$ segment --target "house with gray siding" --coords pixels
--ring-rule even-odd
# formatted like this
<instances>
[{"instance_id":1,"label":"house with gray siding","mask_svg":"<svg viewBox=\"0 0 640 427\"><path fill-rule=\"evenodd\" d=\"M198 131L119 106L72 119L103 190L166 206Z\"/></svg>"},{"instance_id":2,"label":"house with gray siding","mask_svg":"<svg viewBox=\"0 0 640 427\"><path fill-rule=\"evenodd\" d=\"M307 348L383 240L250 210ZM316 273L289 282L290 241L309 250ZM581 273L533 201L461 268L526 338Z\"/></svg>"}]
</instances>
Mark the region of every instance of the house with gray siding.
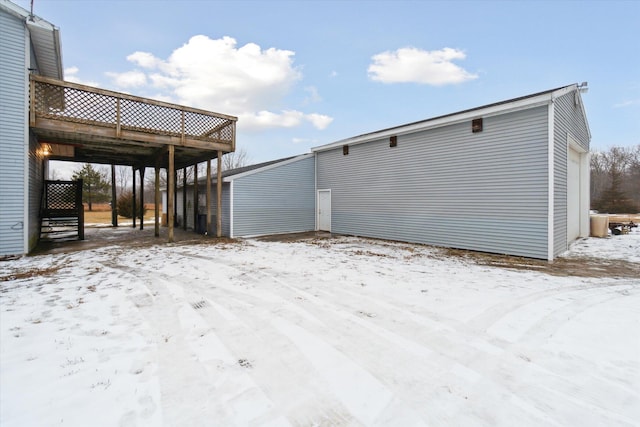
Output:
<instances>
[{"instance_id":1,"label":"house with gray siding","mask_svg":"<svg viewBox=\"0 0 640 427\"><path fill-rule=\"evenodd\" d=\"M276 160L222 172L222 235L229 237L243 237L311 231L315 230L315 159L313 154L305 154L298 156ZM194 203L194 190L192 184L187 186L186 203L186 211L184 205L183 188L178 189L176 199L176 216L180 225L195 229L200 228L195 222L197 217L193 210L195 205L201 218L205 214L206 182L200 181L198 187L198 203ZM215 177L211 184L212 192L210 197L214 197L216 182ZM214 218L218 213L213 205L211 214ZM213 228L216 221L212 220Z\"/></svg>"},{"instance_id":2,"label":"house with gray siding","mask_svg":"<svg viewBox=\"0 0 640 427\"><path fill-rule=\"evenodd\" d=\"M314 148L316 159L316 220L318 229L337 233L552 260L566 250L572 241L589 233L589 153L590 133L581 96L582 87L575 84L464 111L361 135Z\"/></svg>"},{"instance_id":3,"label":"house with gray siding","mask_svg":"<svg viewBox=\"0 0 640 427\"><path fill-rule=\"evenodd\" d=\"M0 256L28 253L37 244L39 235L39 217L40 199L46 166L46 162L35 137L30 131L28 102L29 96L29 73L62 80L62 64L59 31L57 27L6 0L0 0L0 190Z\"/></svg>"}]
</instances>

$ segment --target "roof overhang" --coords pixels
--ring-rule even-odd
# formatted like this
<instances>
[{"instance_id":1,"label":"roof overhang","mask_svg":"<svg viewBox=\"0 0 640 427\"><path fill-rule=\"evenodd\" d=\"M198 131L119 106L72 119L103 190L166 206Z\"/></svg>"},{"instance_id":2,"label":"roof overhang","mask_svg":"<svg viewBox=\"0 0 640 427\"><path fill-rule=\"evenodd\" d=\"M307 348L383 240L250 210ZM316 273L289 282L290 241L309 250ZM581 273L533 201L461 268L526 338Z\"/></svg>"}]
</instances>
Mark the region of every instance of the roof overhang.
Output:
<instances>
[{"instance_id":1,"label":"roof overhang","mask_svg":"<svg viewBox=\"0 0 640 427\"><path fill-rule=\"evenodd\" d=\"M394 127L341 140L326 145L310 148L314 152L320 152L334 149L347 145L355 145L385 138L404 135L459 123L482 117L488 117L537 107L550 104L557 98L573 91L578 92L577 84L568 86L496 103L491 104L459 112Z\"/></svg>"},{"instance_id":2,"label":"roof overhang","mask_svg":"<svg viewBox=\"0 0 640 427\"><path fill-rule=\"evenodd\" d=\"M17 5L7 0L0 0L0 9L22 20L29 33L39 71L42 76L63 80L62 53L59 28L49 22L37 16L33 15L28 11Z\"/></svg>"}]
</instances>

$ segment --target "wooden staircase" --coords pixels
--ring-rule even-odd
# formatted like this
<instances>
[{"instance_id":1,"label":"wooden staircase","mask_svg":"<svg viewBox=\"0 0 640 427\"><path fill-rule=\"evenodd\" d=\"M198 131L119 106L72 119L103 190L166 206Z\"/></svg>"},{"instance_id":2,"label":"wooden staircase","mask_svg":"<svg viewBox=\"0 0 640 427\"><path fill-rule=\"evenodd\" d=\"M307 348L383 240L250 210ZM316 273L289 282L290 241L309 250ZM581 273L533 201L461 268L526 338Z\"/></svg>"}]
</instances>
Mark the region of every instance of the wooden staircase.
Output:
<instances>
[{"instance_id":1,"label":"wooden staircase","mask_svg":"<svg viewBox=\"0 0 640 427\"><path fill-rule=\"evenodd\" d=\"M83 180L76 181L45 181L43 191L40 219L40 241L47 241L68 240L73 239L84 240L84 208L82 202L82 196Z\"/></svg>"}]
</instances>

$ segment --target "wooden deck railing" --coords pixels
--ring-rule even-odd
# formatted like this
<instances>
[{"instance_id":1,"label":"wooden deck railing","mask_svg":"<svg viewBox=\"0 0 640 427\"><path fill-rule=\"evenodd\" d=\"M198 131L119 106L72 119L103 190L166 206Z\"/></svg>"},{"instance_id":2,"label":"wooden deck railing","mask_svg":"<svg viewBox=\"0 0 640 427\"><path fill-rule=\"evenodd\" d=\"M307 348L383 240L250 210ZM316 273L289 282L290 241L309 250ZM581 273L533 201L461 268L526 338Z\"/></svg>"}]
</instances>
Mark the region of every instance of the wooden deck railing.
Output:
<instances>
[{"instance_id":1,"label":"wooden deck railing","mask_svg":"<svg viewBox=\"0 0 640 427\"><path fill-rule=\"evenodd\" d=\"M236 117L149 99L59 80L31 75L30 126L37 127L37 120L41 119L113 129L113 137L123 138L123 131L129 131L177 137L182 144L189 140L230 144L232 152L235 148L235 131Z\"/></svg>"}]
</instances>

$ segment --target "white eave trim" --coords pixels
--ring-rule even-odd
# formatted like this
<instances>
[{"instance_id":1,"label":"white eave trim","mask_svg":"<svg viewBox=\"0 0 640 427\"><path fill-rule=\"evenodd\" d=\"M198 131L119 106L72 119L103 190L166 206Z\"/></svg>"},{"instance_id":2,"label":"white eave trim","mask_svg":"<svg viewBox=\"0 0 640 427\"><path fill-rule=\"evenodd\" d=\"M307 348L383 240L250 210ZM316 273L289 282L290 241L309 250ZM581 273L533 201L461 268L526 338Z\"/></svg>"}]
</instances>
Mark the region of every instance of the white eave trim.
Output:
<instances>
[{"instance_id":1,"label":"white eave trim","mask_svg":"<svg viewBox=\"0 0 640 427\"><path fill-rule=\"evenodd\" d=\"M319 152L333 149L347 145L355 145L381 139L392 136L398 136L450 125L474 119L480 117L488 117L537 107L550 104L556 98L577 89L577 85L574 84L554 91L502 104L490 106L434 119L396 127L341 140L336 142L321 146L311 148L312 152Z\"/></svg>"}]
</instances>

